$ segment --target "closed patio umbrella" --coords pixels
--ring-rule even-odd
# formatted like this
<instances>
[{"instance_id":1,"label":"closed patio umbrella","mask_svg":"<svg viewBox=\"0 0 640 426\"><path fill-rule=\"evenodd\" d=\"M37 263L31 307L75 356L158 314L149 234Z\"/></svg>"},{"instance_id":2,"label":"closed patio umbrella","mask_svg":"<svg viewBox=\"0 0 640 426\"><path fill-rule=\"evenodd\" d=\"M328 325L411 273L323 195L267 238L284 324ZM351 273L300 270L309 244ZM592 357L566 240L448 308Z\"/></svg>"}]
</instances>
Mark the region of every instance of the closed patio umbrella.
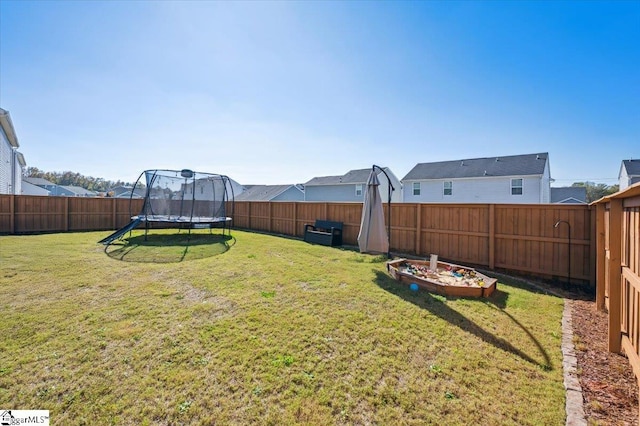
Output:
<instances>
[{"instance_id":1,"label":"closed patio umbrella","mask_svg":"<svg viewBox=\"0 0 640 426\"><path fill-rule=\"evenodd\" d=\"M389 243L385 226L383 207L381 197L378 188L380 184L374 168L369 176L363 206L360 230L357 238L360 252L388 253Z\"/></svg>"}]
</instances>

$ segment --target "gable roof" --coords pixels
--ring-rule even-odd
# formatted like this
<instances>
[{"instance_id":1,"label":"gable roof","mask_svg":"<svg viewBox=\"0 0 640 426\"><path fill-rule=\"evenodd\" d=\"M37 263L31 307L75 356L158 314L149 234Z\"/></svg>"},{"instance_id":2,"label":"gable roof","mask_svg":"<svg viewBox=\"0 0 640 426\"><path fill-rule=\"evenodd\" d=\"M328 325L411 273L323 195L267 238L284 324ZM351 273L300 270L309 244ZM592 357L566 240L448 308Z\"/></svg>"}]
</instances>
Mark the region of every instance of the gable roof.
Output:
<instances>
[{"instance_id":1,"label":"gable roof","mask_svg":"<svg viewBox=\"0 0 640 426\"><path fill-rule=\"evenodd\" d=\"M629 160L623 160L622 162L623 166L626 170L626 172L628 176L640 176L640 159L631 159Z\"/></svg>"},{"instance_id":2,"label":"gable roof","mask_svg":"<svg viewBox=\"0 0 640 426\"><path fill-rule=\"evenodd\" d=\"M26 161L23 154L17 151L16 152L17 160L20 165L20 166L24 168L26 165Z\"/></svg>"},{"instance_id":3,"label":"gable roof","mask_svg":"<svg viewBox=\"0 0 640 426\"><path fill-rule=\"evenodd\" d=\"M370 167L366 169L362 169L352 170L341 176L332 176L316 177L305 183L305 186L337 185L344 184L366 184L372 169ZM385 171L389 172L388 167L382 167Z\"/></svg>"},{"instance_id":4,"label":"gable roof","mask_svg":"<svg viewBox=\"0 0 640 426\"><path fill-rule=\"evenodd\" d=\"M572 202L571 200L576 203L586 203L586 187L552 187L550 194L550 203L561 203Z\"/></svg>"},{"instance_id":5,"label":"gable roof","mask_svg":"<svg viewBox=\"0 0 640 426\"><path fill-rule=\"evenodd\" d=\"M87 195L94 196L96 193L94 191L90 191L85 188L84 188L77 186L69 185L65 185L67 186L61 186L61 187L78 195L82 195L86 196Z\"/></svg>"},{"instance_id":6,"label":"gable roof","mask_svg":"<svg viewBox=\"0 0 640 426\"><path fill-rule=\"evenodd\" d=\"M34 185L39 186L50 186L57 185L43 178L31 177L25 177L23 180Z\"/></svg>"},{"instance_id":7,"label":"gable roof","mask_svg":"<svg viewBox=\"0 0 640 426\"><path fill-rule=\"evenodd\" d=\"M414 180L458 178L468 178L490 176L490 177L511 176L542 175L544 172L548 157L548 153L532 154L468 159L449 161L417 164L402 180Z\"/></svg>"},{"instance_id":8,"label":"gable roof","mask_svg":"<svg viewBox=\"0 0 640 426\"><path fill-rule=\"evenodd\" d=\"M19 148L19 143L15 131L9 112L1 108L0 109L0 126L4 132L11 146L15 148Z\"/></svg>"},{"instance_id":9,"label":"gable roof","mask_svg":"<svg viewBox=\"0 0 640 426\"><path fill-rule=\"evenodd\" d=\"M22 181L22 192L23 194L32 195L50 195L50 191L40 186L35 185L27 181L23 178Z\"/></svg>"},{"instance_id":10,"label":"gable roof","mask_svg":"<svg viewBox=\"0 0 640 426\"><path fill-rule=\"evenodd\" d=\"M235 197L235 201L270 201L290 188L293 187L302 192L297 186L293 185L245 185L245 190Z\"/></svg>"}]
</instances>

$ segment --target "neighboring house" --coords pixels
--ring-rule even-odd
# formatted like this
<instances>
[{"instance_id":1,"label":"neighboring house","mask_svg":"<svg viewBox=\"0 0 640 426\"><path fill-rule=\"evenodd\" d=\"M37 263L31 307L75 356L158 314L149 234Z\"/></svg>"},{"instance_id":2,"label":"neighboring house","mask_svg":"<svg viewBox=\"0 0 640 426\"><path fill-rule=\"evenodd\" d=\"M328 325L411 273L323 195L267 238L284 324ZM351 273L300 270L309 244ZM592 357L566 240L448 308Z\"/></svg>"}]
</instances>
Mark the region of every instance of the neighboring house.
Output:
<instances>
[{"instance_id":1,"label":"neighboring house","mask_svg":"<svg viewBox=\"0 0 640 426\"><path fill-rule=\"evenodd\" d=\"M19 144L11 118L8 111L0 108L0 194L21 194L22 176L26 166L26 163L22 154L17 151Z\"/></svg>"},{"instance_id":2,"label":"neighboring house","mask_svg":"<svg viewBox=\"0 0 640 426\"><path fill-rule=\"evenodd\" d=\"M47 180L43 178L28 177L23 179L24 181L40 187L49 191L49 195L54 196L78 196L75 192L65 188L64 186L58 185Z\"/></svg>"},{"instance_id":3,"label":"neighboring house","mask_svg":"<svg viewBox=\"0 0 640 426\"><path fill-rule=\"evenodd\" d=\"M551 187L551 203L574 204L587 204L587 194L586 187Z\"/></svg>"},{"instance_id":4,"label":"neighboring house","mask_svg":"<svg viewBox=\"0 0 640 426\"><path fill-rule=\"evenodd\" d=\"M640 159L631 159L629 160L623 160L620 169L618 178L619 180L619 190L622 190L640 181Z\"/></svg>"},{"instance_id":5,"label":"neighboring house","mask_svg":"<svg viewBox=\"0 0 640 426\"><path fill-rule=\"evenodd\" d=\"M51 195L49 191L39 186L33 184L24 179L22 181L22 195L28 195L47 196Z\"/></svg>"},{"instance_id":6,"label":"neighboring house","mask_svg":"<svg viewBox=\"0 0 640 426\"><path fill-rule=\"evenodd\" d=\"M50 192L52 192L57 185L43 178L29 177L25 177L23 180L26 182L36 186L40 187L49 191Z\"/></svg>"},{"instance_id":7,"label":"neighboring house","mask_svg":"<svg viewBox=\"0 0 640 426\"><path fill-rule=\"evenodd\" d=\"M304 201L304 192L300 185L245 185L244 190L241 194L235 197L235 201Z\"/></svg>"},{"instance_id":8,"label":"neighboring house","mask_svg":"<svg viewBox=\"0 0 640 426\"><path fill-rule=\"evenodd\" d=\"M112 193L113 198L114 197L119 197L123 194L127 194L127 197L131 195L133 188L132 186L117 186L112 188L111 188L106 192L108 193ZM144 196L144 194L141 195ZM136 193L138 192L137 190Z\"/></svg>"},{"instance_id":9,"label":"neighboring house","mask_svg":"<svg viewBox=\"0 0 640 426\"><path fill-rule=\"evenodd\" d=\"M133 186L117 186L108 190L106 194L111 194L112 197L117 198L131 198L132 192L134 193L133 198L144 198L146 194L146 188L142 187L138 187L134 190Z\"/></svg>"},{"instance_id":10,"label":"neighboring house","mask_svg":"<svg viewBox=\"0 0 640 426\"><path fill-rule=\"evenodd\" d=\"M316 177L304 184L305 201L355 202L363 202L368 179L372 169L368 168L366 169L352 170L344 175L338 176L334 176ZM401 183L388 167L383 167L384 170L388 176L394 189L391 198L391 202L401 202L402 198L401 189ZM379 189L383 203L388 201L388 195L389 181L383 172L376 169L379 182L380 182Z\"/></svg>"},{"instance_id":11,"label":"neighboring house","mask_svg":"<svg viewBox=\"0 0 640 426\"><path fill-rule=\"evenodd\" d=\"M61 187L75 194L72 196L83 197L96 197L97 193L78 186L63 186Z\"/></svg>"},{"instance_id":12,"label":"neighboring house","mask_svg":"<svg viewBox=\"0 0 640 426\"><path fill-rule=\"evenodd\" d=\"M123 198L130 199L128 198L140 199L145 198L145 193L144 191L140 191L136 189L137 190L133 191L133 197L131 191L127 192L122 192L117 195L114 195L113 198Z\"/></svg>"},{"instance_id":13,"label":"neighboring house","mask_svg":"<svg viewBox=\"0 0 640 426\"><path fill-rule=\"evenodd\" d=\"M549 203L551 178L548 153L479 158L417 164L402 180L404 202L449 203Z\"/></svg>"}]
</instances>

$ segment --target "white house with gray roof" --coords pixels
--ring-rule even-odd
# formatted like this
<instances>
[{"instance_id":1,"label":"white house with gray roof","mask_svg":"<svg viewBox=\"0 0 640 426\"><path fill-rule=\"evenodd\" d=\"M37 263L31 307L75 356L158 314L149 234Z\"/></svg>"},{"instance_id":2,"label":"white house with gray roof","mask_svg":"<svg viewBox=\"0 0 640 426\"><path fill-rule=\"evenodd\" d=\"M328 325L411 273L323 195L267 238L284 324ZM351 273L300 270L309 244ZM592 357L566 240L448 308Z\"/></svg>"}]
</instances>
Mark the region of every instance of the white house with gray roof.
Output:
<instances>
[{"instance_id":1,"label":"white house with gray roof","mask_svg":"<svg viewBox=\"0 0 640 426\"><path fill-rule=\"evenodd\" d=\"M22 154L18 152L19 144L18 139L9 112L0 107L0 194L11 194L18 195L22 193L22 175L26 167L26 163Z\"/></svg>"},{"instance_id":2,"label":"white house with gray roof","mask_svg":"<svg viewBox=\"0 0 640 426\"><path fill-rule=\"evenodd\" d=\"M467 159L417 164L402 180L404 202L439 203L485 203L534 204L550 202L550 187L551 179L548 153L531 154Z\"/></svg>"},{"instance_id":3,"label":"white house with gray roof","mask_svg":"<svg viewBox=\"0 0 640 426\"><path fill-rule=\"evenodd\" d=\"M334 176L315 177L304 184L305 201L348 202L364 202L364 196L366 189L368 179L372 169L368 168L364 169L352 170L344 175ZM383 171L389 176L388 180L383 172L378 169L379 191L383 202L388 202L388 197L389 179L394 189L391 198L392 202L402 202L401 183L398 179L388 167L382 167Z\"/></svg>"},{"instance_id":4,"label":"white house with gray roof","mask_svg":"<svg viewBox=\"0 0 640 426\"><path fill-rule=\"evenodd\" d=\"M640 159L631 159L629 160L623 160L620 168L618 180L619 180L619 190L622 190L640 181Z\"/></svg>"},{"instance_id":5,"label":"white house with gray roof","mask_svg":"<svg viewBox=\"0 0 640 426\"><path fill-rule=\"evenodd\" d=\"M244 191L235 197L235 201L304 201L304 193L301 185L290 185L244 185Z\"/></svg>"}]
</instances>

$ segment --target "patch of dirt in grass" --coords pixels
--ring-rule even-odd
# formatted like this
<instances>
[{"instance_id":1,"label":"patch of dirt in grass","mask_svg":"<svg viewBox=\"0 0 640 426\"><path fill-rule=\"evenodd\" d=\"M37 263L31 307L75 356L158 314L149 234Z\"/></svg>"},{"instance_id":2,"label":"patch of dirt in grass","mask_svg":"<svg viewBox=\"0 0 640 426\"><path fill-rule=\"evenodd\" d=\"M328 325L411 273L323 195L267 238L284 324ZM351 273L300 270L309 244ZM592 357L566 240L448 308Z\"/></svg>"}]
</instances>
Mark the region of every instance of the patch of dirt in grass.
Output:
<instances>
[{"instance_id":1,"label":"patch of dirt in grass","mask_svg":"<svg viewBox=\"0 0 640 426\"><path fill-rule=\"evenodd\" d=\"M231 300L221 296L215 296L211 297L207 297L203 304L199 304L194 312L194 316L202 319L213 320L217 320L237 314L238 310L237 304Z\"/></svg>"},{"instance_id":2,"label":"patch of dirt in grass","mask_svg":"<svg viewBox=\"0 0 640 426\"><path fill-rule=\"evenodd\" d=\"M578 336L575 343L578 366L579 378L583 393L585 414L590 425L638 425L638 384L626 356L609 352L607 348L608 342L608 321L607 314L596 309L595 302L584 300L574 300L572 315L574 336Z\"/></svg>"}]
</instances>

